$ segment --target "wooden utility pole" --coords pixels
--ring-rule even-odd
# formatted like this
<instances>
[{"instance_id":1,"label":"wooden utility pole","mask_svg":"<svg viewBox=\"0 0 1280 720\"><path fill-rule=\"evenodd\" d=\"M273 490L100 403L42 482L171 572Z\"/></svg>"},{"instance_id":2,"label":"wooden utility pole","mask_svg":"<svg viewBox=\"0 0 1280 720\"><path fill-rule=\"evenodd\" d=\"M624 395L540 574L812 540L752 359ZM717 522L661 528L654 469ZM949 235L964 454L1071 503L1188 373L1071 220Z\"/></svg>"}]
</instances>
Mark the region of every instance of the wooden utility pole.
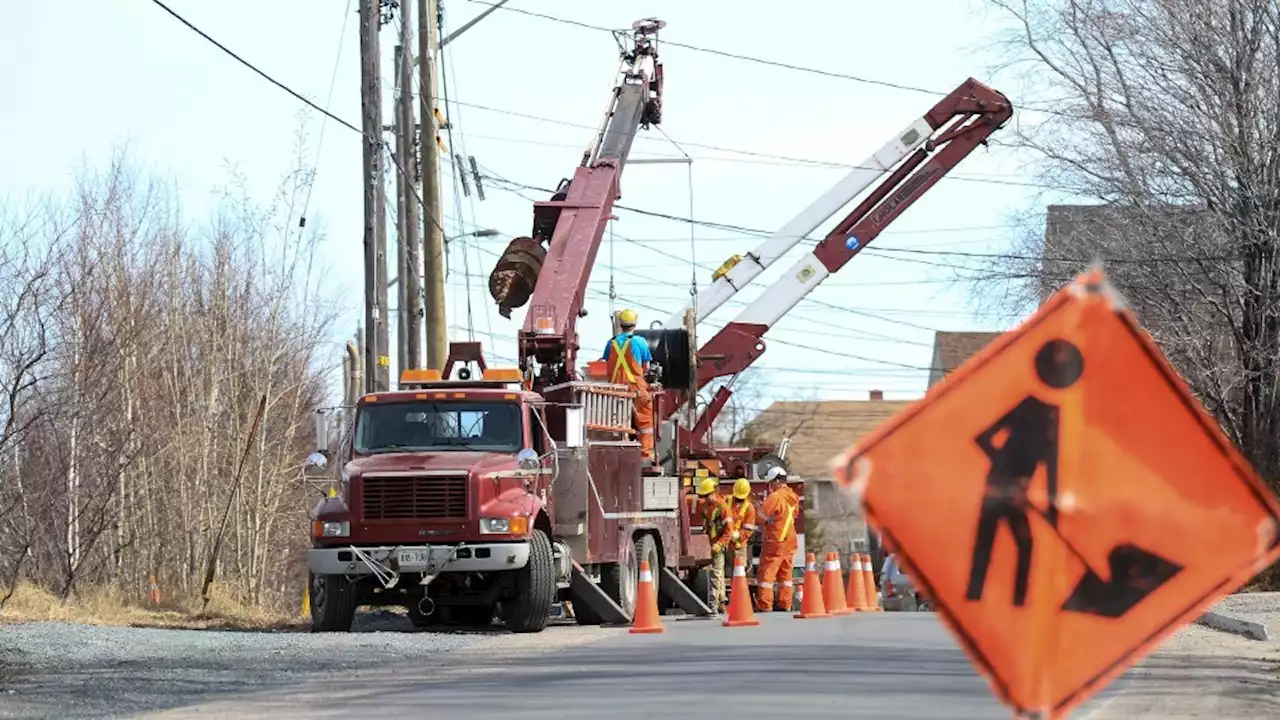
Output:
<instances>
[{"instance_id":1,"label":"wooden utility pole","mask_svg":"<svg viewBox=\"0 0 1280 720\"><path fill-rule=\"evenodd\" d=\"M379 33L381 26L380 0L359 0L361 58L364 195L365 323L366 331L365 355L366 393L389 390L388 330L386 322L388 293L386 264L385 201L383 190L382 156L381 87L379 53Z\"/></svg>"},{"instance_id":2,"label":"wooden utility pole","mask_svg":"<svg viewBox=\"0 0 1280 720\"><path fill-rule=\"evenodd\" d=\"M435 113L437 90L435 57L439 41L438 0L419 0L419 70L421 86L421 118L420 141L422 156L422 194L424 202L424 257L426 348L426 366L431 369L442 369L447 353L447 328L445 300L445 244L441 223L441 194L439 165L438 126Z\"/></svg>"},{"instance_id":3,"label":"wooden utility pole","mask_svg":"<svg viewBox=\"0 0 1280 720\"><path fill-rule=\"evenodd\" d=\"M396 262L398 283L396 287L397 367L401 373L407 366L406 357L409 338L406 333L406 284L408 271L407 256L407 211L409 194L404 175L413 171L406 161L405 143L406 131L401 122L400 103L407 89L401 82L403 77L402 68L405 63L403 44L397 44L394 50L394 67L397 94L392 124L393 137L395 141L394 152L399 168L395 173L397 200L397 233Z\"/></svg>"},{"instance_id":4,"label":"wooden utility pole","mask_svg":"<svg viewBox=\"0 0 1280 720\"><path fill-rule=\"evenodd\" d=\"M401 94L397 108L397 115L402 131L401 139L404 149L402 164L406 171L405 228L404 243L406 250L405 266L400 272L404 300L400 315L405 318L405 340L401 343L406 350L405 367L422 369L423 321L423 310L421 277L423 272L421 230L420 194L418 190L417 153L415 146L417 135L414 106L413 59L413 45L412 2L401 2L401 51L400 76Z\"/></svg>"}]
</instances>

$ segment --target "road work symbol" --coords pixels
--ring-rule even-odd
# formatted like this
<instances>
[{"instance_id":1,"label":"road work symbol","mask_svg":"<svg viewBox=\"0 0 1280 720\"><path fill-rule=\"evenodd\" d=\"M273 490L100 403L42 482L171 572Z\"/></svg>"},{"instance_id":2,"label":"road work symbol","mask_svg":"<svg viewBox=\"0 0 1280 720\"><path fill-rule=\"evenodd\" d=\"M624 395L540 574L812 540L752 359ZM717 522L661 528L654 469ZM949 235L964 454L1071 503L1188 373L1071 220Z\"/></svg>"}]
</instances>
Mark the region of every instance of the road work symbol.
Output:
<instances>
[{"instance_id":1,"label":"road work symbol","mask_svg":"<svg viewBox=\"0 0 1280 720\"><path fill-rule=\"evenodd\" d=\"M1096 270L1090 271L1053 296L1024 324L991 342L917 402L834 460L835 480L861 497L867 518L880 531L1000 697L1020 714L1061 718L1158 645L1163 639L1280 556L1280 506Z\"/></svg>"}]
</instances>

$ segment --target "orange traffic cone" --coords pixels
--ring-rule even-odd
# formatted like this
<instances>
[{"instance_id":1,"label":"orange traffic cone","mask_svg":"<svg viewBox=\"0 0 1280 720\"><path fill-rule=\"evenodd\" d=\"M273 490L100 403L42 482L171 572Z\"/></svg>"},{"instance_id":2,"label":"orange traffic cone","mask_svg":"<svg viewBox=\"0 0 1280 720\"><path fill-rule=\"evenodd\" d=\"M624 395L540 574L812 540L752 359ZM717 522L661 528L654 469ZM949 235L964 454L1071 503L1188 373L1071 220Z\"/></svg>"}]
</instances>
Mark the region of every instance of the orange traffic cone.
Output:
<instances>
[{"instance_id":1,"label":"orange traffic cone","mask_svg":"<svg viewBox=\"0 0 1280 720\"><path fill-rule=\"evenodd\" d=\"M863 610L866 612L878 612L882 611L879 600L879 596L875 582L871 559L869 555L863 553L863 570L862 574L864 585L864 590L867 601L867 607Z\"/></svg>"},{"instance_id":2,"label":"orange traffic cone","mask_svg":"<svg viewBox=\"0 0 1280 720\"><path fill-rule=\"evenodd\" d=\"M851 557L851 568L846 592L850 602L850 607L856 612L866 611L869 606L866 596L865 584L863 578L863 566L860 554L855 553Z\"/></svg>"},{"instance_id":3,"label":"orange traffic cone","mask_svg":"<svg viewBox=\"0 0 1280 720\"><path fill-rule=\"evenodd\" d=\"M149 581L148 602L153 605L159 605L161 601L161 595L154 573L149 576Z\"/></svg>"},{"instance_id":4,"label":"orange traffic cone","mask_svg":"<svg viewBox=\"0 0 1280 720\"><path fill-rule=\"evenodd\" d=\"M652 571L647 560L642 560L639 575L636 609L632 628L628 631L632 634L647 633L664 633L665 629L661 622L657 606L657 600Z\"/></svg>"},{"instance_id":5,"label":"orange traffic cone","mask_svg":"<svg viewBox=\"0 0 1280 720\"><path fill-rule=\"evenodd\" d=\"M824 604L829 613L833 615L845 615L854 612L846 604L838 553L829 551L826 555L825 570L825 577L823 578Z\"/></svg>"},{"instance_id":6,"label":"orange traffic cone","mask_svg":"<svg viewBox=\"0 0 1280 720\"><path fill-rule=\"evenodd\" d=\"M797 618L817 618L830 616L825 607L823 599L823 591L816 567L816 559L814 553L807 553L805 574L802 599L801 612L793 616Z\"/></svg>"},{"instance_id":7,"label":"orange traffic cone","mask_svg":"<svg viewBox=\"0 0 1280 720\"><path fill-rule=\"evenodd\" d=\"M743 557L735 554L732 582L726 620L722 623L725 627L748 626L759 625L759 620L755 617L745 571L745 561Z\"/></svg>"}]
</instances>

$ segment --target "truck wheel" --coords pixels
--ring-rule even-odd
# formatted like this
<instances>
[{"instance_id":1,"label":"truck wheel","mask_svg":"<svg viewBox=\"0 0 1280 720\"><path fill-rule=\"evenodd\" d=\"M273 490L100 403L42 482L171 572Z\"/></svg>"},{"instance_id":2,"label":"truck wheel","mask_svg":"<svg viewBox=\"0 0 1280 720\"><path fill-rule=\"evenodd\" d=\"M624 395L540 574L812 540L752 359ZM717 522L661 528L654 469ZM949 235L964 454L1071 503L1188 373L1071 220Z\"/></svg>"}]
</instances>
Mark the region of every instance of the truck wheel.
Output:
<instances>
[{"instance_id":1,"label":"truck wheel","mask_svg":"<svg viewBox=\"0 0 1280 720\"><path fill-rule=\"evenodd\" d=\"M311 612L313 632L349 632L353 623L356 610L359 605L358 588L343 575L319 575L309 575L311 586Z\"/></svg>"},{"instance_id":2,"label":"truck wheel","mask_svg":"<svg viewBox=\"0 0 1280 720\"><path fill-rule=\"evenodd\" d=\"M655 595L661 603L660 585L661 571L662 567L656 543L652 535L646 534L637 539L634 544L635 571L630 615L634 616L637 603L639 578L639 571L643 560L647 561L649 565L653 579L653 584Z\"/></svg>"},{"instance_id":3,"label":"truck wheel","mask_svg":"<svg viewBox=\"0 0 1280 720\"><path fill-rule=\"evenodd\" d=\"M515 633L541 632L550 620L550 608L557 591L554 561L550 540L542 530L535 529L531 532L529 561L525 567L515 572L517 597L501 602L501 614L506 627Z\"/></svg>"},{"instance_id":4,"label":"truck wheel","mask_svg":"<svg viewBox=\"0 0 1280 720\"><path fill-rule=\"evenodd\" d=\"M697 568L693 573L688 584L691 590L698 599L708 608L715 610L710 575L706 568Z\"/></svg>"}]
</instances>

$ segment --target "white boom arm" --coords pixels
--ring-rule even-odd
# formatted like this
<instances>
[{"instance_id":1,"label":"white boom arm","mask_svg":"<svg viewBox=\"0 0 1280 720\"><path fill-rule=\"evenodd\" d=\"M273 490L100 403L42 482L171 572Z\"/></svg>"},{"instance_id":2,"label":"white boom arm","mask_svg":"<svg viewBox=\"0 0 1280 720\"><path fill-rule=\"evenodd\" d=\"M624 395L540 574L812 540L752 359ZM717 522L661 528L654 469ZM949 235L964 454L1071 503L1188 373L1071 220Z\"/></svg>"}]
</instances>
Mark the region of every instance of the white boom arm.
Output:
<instances>
[{"instance_id":1,"label":"white boom arm","mask_svg":"<svg viewBox=\"0 0 1280 720\"><path fill-rule=\"evenodd\" d=\"M697 315L696 322L700 323L781 257L905 158L925 144L934 130L925 118L916 120L878 151L854 169L798 215L773 234L763 243L700 293L695 300ZM667 320L667 327L681 327L687 307Z\"/></svg>"}]
</instances>

